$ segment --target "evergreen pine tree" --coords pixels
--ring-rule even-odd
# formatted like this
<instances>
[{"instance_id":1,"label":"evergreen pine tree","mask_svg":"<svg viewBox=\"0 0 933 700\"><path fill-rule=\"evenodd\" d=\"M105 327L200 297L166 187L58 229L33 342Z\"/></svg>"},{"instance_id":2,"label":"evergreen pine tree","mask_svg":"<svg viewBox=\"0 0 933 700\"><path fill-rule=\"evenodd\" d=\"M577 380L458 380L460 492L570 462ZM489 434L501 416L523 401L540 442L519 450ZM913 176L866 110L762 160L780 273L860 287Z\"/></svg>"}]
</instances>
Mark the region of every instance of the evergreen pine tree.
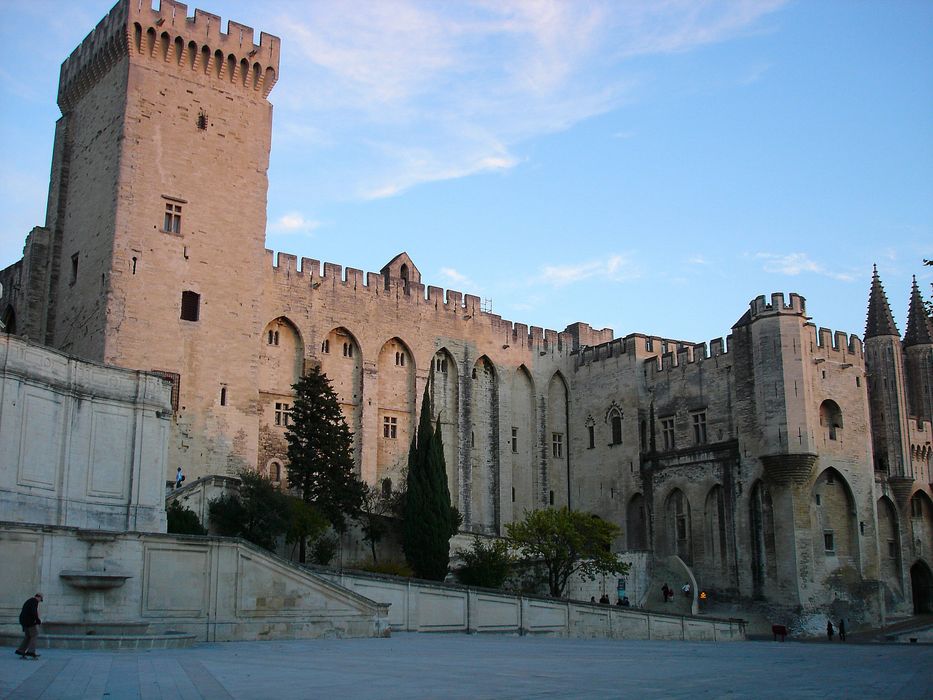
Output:
<instances>
[{"instance_id":1,"label":"evergreen pine tree","mask_svg":"<svg viewBox=\"0 0 933 700\"><path fill-rule=\"evenodd\" d=\"M411 443L408 461L408 476L404 526L404 548L407 561L418 577L435 580L443 580L447 573L449 558L449 541L454 527L439 422L436 429L432 424L432 407L430 394L427 386L424 393L418 430Z\"/></svg>"},{"instance_id":2,"label":"evergreen pine tree","mask_svg":"<svg viewBox=\"0 0 933 700\"><path fill-rule=\"evenodd\" d=\"M352 436L329 381L319 368L315 367L293 386L295 396L291 411L291 419L286 435L288 446L288 483L306 503L312 504L339 533L346 530L346 515L357 513L362 501L362 485L355 473ZM300 550L301 562L305 557L305 544L302 540Z\"/></svg>"}]
</instances>

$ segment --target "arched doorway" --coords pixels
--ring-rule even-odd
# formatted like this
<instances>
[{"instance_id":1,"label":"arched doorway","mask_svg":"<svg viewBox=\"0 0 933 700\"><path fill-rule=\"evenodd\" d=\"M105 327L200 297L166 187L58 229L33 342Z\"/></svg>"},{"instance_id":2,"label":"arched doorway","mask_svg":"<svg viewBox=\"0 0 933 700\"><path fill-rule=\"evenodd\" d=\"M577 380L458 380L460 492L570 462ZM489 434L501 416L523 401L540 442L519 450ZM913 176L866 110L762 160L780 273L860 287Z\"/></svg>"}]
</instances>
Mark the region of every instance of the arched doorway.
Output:
<instances>
[{"instance_id":1,"label":"arched doorway","mask_svg":"<svg viewBox=\"0 0 933 700\"><path fill-rule=\"evenodd\" d=\"M922 560L918 560L910 569L911 585L913 593L913 598L914 614L926 614L933 613L933 573L928 565Z\"/></svg>"}]
</instances>

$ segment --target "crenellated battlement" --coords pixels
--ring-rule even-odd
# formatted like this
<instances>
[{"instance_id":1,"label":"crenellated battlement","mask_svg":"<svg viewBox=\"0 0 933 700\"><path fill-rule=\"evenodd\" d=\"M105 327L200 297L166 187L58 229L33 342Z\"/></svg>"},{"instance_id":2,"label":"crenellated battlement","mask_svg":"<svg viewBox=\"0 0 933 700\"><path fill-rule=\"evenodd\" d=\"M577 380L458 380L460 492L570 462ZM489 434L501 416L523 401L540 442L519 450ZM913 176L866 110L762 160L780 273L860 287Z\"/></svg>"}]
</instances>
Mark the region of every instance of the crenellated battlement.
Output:
<instances>
[{"instance_id":1,"label":"crenellated battlement","mask_svg":"<svg viewBox=\"0 0 933 700\"><path fill-rule=\"evenodd\" d=\"M816 358L828 359L843 362L856 358L860 360L863 358L863 346L861 338L856 335L821 327L817 329L811 322L805 325L810 333L813 353Z\"/></svg>"},{"instance_id":2,"label":"crenellated battlement","mask_svg":"<svg viewBox=\"0 0 933 700\"><path fill-rule=\"evenodd\" d=\"M113 67L119 59L127 55L129 46L127 28L130 0L120 0L87 36L62 64L60 72L58 103L63 113L68 112L87 90Z\"/></svg>"},{"instance_id":3,"label":"crenellated battlement","mask_svg":"<svg viewBox=\"0 0 933 700\"><path fill-rule=\"evenodd\" d=\"M231 20L227 22L227 32L221 32L222 21L219 16L196 9L193 17L187 17L187 5L173 0L161 0L158 9L153 9L147 0L121 0L62 65L58 101L63 112L68 111L94 83L112 67L120 57L130 55L132 59L158 61L239 87L267 98L278 78L280 55L280 38L261 32L259 44L254 44L254 29Z\"/></svg>"},{"instance_id":4,"label":"crenellated battlement","mask_svg":"<svg viewBox=\"0 0 933 700\"><path fill-rule=\"evenodd\" d=\"M750 302L750 307L751 319L779 314L787 314L806 315L806 302L805 298L793 292L789 294L789 302L785 297L784 293L771 293L771 302L767 304L765 295L759 296Z\"/></svg>"},{"instance_id":5,"label":"crenellated battlement","mask_svg":"<svg viewBox=\"0 0 933 700\"><path fill-rule=\"evenodd\" d=\"M575 339L573 334L510 321L496 314L483 311L480 297L462 292L386 276L383 272L367 272L354 268L344 268L340 265L285 253L279 253L266 249L267 261L277 284L299 284L305 286L309 292L342 290L368 294L372 297L430 307L437 313L449 314L467 323L487 323L493 335L502 338L503 348L532 348L543 354L552 352L569 353L573 350Z\"/></svg>"}]
</instances>

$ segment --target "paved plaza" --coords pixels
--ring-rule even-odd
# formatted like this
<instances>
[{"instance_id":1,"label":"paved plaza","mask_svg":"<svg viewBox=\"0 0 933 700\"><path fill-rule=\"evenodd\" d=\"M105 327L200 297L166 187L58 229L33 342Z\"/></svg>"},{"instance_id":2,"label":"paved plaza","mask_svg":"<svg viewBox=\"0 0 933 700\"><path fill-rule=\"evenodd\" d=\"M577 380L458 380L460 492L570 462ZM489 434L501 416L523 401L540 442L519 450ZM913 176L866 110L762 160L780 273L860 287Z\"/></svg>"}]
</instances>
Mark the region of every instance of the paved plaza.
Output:
<instances>
[{"instance_id":1,"label":"paved plaza","mask_svg":"<svg viewBox=\"0 0 933 700\"><path fill-rule=\"evenodd\" d=\"M0 661L0 697L26 698L277 698L547 698L929 698L933 692L933 645L907 645L749 642L727 643L585 640L505 636L398 634L389 639L286 641L201 644L192 649L133 652L43 650L40 661L19 660L8 647Z\"/></svg>"}]
</instances>

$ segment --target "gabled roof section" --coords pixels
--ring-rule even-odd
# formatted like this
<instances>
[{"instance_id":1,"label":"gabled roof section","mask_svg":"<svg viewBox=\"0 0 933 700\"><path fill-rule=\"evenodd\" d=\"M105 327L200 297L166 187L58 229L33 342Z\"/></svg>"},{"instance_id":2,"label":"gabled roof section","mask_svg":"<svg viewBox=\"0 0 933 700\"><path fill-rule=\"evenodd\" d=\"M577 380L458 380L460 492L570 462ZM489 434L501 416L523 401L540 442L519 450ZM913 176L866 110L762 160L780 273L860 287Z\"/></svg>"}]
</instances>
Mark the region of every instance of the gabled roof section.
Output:
<instances>
[{"instance_id":1,"label":"gabled roof section","mask_svg":"<svg viewBox=\"0 0 933 700\"><path fill-rule=\"evenodd\" d=\"M893 335L901 337L895 324L885 292L877 271L877 266L873 264L873 273L869 301L865 335L866 339L873 337Z\"/></svg>"},{"instance_id":2,"label":"gabled roof section","mask_svg":"<svg viewBox=\"0 0 933 700\"><path fill-rule=\"evenodd\" d=\"M905 347L927 344L933 344L933 323L927 313L915 276L913 280L906 332L904 343Z\"/></svg>"},{"instance_id":3,"label":"gabled roof section","mask_svg":"<svg viewBox=\"0 0 933 700\"><path fill-rule=\"evenodd\" d=\"M404 279L408 282L417 283L421 283L421 273L406 252L401 252L386 264L380 271L386 278L400 279Z\"/></svg>"}]
</instances>

